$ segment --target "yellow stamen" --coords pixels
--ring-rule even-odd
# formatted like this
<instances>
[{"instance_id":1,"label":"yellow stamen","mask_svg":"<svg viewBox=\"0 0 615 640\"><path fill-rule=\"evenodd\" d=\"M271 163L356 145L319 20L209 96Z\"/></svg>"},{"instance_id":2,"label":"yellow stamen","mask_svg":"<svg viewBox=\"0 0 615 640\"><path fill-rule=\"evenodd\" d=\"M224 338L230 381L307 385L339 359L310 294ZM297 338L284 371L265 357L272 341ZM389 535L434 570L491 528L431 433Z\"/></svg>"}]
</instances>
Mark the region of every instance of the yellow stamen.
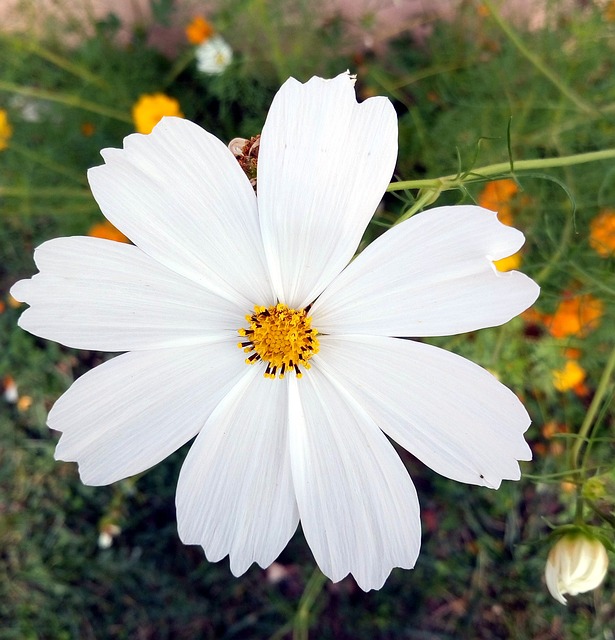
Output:
<instances>
[{"instance_id":1,"label":"yellow stamen","mask_svg":"<svg viewBox=\"0 0 615 640\"><path fill-rule=\"evenodd\" d=\"M302 377L301 368L310 369L308 361L319 349L319 344L316 338L318 331L311 327L312 318L308 316L309 307L301 310L291 309L283 303L268 307L254 306L254 314L245 316L250 326L246 329L242 328L237 331L240 336L245 337L244 341L237 343L238 347L251 354L245 361L249 365L261 360L268 363L263 377L273 379L278 377L282 380L287 371L294 371L298 379Z\"/></svg>"}]
</instances>

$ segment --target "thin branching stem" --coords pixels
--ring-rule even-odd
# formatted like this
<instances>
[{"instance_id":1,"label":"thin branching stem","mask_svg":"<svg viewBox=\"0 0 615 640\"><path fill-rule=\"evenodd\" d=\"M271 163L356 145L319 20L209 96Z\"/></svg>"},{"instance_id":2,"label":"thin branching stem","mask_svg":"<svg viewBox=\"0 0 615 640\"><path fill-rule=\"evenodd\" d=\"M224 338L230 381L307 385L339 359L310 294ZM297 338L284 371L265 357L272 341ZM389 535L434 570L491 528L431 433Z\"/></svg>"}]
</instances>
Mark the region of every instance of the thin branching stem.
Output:
<instances>
[{"instance_id":1,"label":"thin branching stem","mask_svg":"<svg viewBox=\"0 0 615 640\"><path fill-rule=\"evenodd\" d=\"M615 366L615 346L611 353L604 369L594 396L588 409L582 424L579 430L578 437L573 444L571 452L571 461L573 469L578 470L579 466L579 457L581 448L588 438L591 430L594 425L594 421L604 397L607 392Z\"/></svg>"},{"instance_id":2,"label":"thin branching stem","mask_svg":"<svg viewBox=\"0 0 615 640\"><path fill-rule=\"evenodd\" d=\"M535 68L539 72L565 96L582 111L587 114L595 114L599 113L597 108L593 105L587 102L559 78L557 74L546 65L541 58L531 51L517 34L511 27L501 16L497 10L492 0L483 0L483 4L487 7L493 19L498 26L517 49Z\"/></svg>"},{"instance_id":3,"label":"thin branching stem","mask_svg":"<svg viewBox=\"0 0 615 640\"><path fill-rule=\"evenodd\" d=\"M311 615L312 608L323 588L327 579L317 566L306 586L298 606L293 626L293 640L308 640Z\"/></svg>"},{"instance_id":4,"label":"thin branching stem","mask_svg":"<svg viewBox=\"0 0 615 640\"><path fill-rule=\"evenodd\" d=\"M22 96L59 103L67 106L76 108L124 122L129 123L133 123L130 115L126 112L117 110L95 102L84 100L80 96L55 91L51 91L27 86L22 86L6 81L0 81L0 90Z\"/></svg>"},{"instance_id":5,"label":"thin branching stem","mask_svg":"<svg viewBox=\"0 0 615 640\"><path fill-rule=\"evenodd\" d=\"M495 176L504 177L514 175L521 171L527 171L539 169L546 169L570 166L611 159L615 158L615 148L551 158L538 159L516 160L513 165L514 173L511 172L511 165L510 161L488 165L474 169L464 174L453 174L437 178L394 182L386 188L390 192L413 189L429 189L443 191L457 189L468 183L480 181Z\"/></svg>"}]
</instances>

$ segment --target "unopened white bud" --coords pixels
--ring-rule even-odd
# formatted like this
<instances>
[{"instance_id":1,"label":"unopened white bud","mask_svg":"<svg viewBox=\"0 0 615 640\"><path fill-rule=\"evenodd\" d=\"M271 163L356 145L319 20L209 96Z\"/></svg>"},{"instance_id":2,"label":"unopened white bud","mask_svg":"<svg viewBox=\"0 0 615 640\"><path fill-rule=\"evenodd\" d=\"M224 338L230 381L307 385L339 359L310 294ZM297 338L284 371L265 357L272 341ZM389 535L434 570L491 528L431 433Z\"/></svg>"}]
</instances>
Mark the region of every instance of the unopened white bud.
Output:
<instances>
[{"instance_id":1,"label":"unopened white bud","mask_svg":"<svg viewBox=\"0 0 615 640\"><path fill-rule=\"evenodd\" d=\"M568 533L560 538L551 549L548 556L545 571L545 577L548 590L555 599L565 605L566 601L563 594L575 595L595 589L603 580L607 572L609 561L606 549L599 540L582 533Z\"/></svg>"}]
</instances>

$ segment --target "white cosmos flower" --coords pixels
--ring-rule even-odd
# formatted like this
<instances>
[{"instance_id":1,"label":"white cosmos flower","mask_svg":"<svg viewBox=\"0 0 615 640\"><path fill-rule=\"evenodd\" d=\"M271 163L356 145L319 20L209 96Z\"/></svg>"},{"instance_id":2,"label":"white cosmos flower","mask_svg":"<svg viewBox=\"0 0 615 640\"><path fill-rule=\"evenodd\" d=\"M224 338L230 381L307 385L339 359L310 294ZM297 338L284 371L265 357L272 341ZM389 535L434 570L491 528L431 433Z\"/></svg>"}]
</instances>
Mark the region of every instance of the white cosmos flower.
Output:
<instances>
[{"instance_id":1,"label":"white cosmos flower","mask_svg":"<svg viewBox=\"0 0 615 640\"><path fill-rule=\"evenodd\" d=\"M202 73L213 75L222 74L231 63L233 58L233 52L229 44L220 36L214 35L206 40L195 49L195 53L197 69Z\"/></svg>"},{"instance_id":2,"label":"white cosmos flower","mask_svg":"<svg viewBox=\"0 0 615 640\"><path fill-rule=\"evenodd\" d=\"M34 254L40 273L13 286L12 296L31 305L20 318L20 327L71 347L124 353L86 373L56 402L49 415L49 427L62 432L55 458L77 462L84 483L101 486L147 470L196 436L179 476L176 500L179 536L185 543L202 545L210 562L229 555L231 572L239 576L254 562L265 568L276 559L300 523L321 570L334 582L351 573L364 590L380 587L393 567L413 568L420 548L419 505L413 483L387 435L446 478L497 489L503 479L520 478L518 460L531 459L523 434L530 420L518 398L484 369L461 357L404 336L422 337L454 334L502 324L534 303L539 287L520 272L498 273L492 262L516 252L525 240L520 232L497 221L496 214L472 205L433 208L391 228L349 264L393 173L397 151L397 120L391 102L379 96L357 104L351 77L346 72L332 80L287 81L275 96L260 139L257 196L233 155L221 141L188 120L165 117L150 135L132 134L125 139L123 149L104 149L105 164L88 171L92 191L105 216L137 246L88 237L61 238L45 242Z\"/></svg>"}]
</instances>

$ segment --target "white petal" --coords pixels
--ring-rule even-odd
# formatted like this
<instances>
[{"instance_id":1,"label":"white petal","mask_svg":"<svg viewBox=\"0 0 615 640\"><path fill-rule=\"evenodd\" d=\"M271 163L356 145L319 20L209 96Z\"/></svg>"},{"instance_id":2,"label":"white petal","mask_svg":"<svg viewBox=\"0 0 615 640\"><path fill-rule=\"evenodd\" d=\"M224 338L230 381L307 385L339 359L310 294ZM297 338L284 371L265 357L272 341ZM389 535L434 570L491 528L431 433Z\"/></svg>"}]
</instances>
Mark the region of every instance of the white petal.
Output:
<instances>
[{"instance_id":1,"label":"white petal","mask_svg":"<svg viewBox=\"0 0 615 640\"><path fill-rule=\"evenodd\" d=\"M78 462L81 477L84 484L103 485L139 473L159 462L192 438L202 427L213 409L247 368L235 343L226 342L203 346L128 353L115 357L80 377L56 403L49 414L48 423L50 428L63 432L55 453L57 459Z\"/></svg>"},{"instance_id":2,"label":"white petal","mask_svg":"<svg viewBox=\"0 0 615 640\"><path fill-rule=\"evenodd\" d=\"M133 134L124 139L124 150L104 149L102 154L106 164L89 170L88 177L95 198L106 217L146 253L169 268L205 286L214 292L250 309L253 304L267 304L273 301L264 260L254 192L236 159L223 143L194 123L178 118L164 118L149 135Z\"/></svg>"},{"instance_id":3,"label":"white petal","mask_svg":"<svg viewBox=\"0 0 615 640\"><path fill-rule=\"evenodd\" d=\"M531 452L523 436L531 421L519 398L487 371L466 359L430 345L402 339L366 336L321 336L319 359L324 360L335 376L339 377L384 432L435 471L457 481L497 488L503 479L518 480L520 476L518 460L531 460Z\"/></svg>"},{"instance_id":4,"label":"white petal","mask_svg":"<svg viewBox=\"0 0 615 640\"><path fill-rule=\"evenodd\" d=\"M361 588L367 590L380 588L393 567L413 568L420 546L420 521L417 495L407 471L388 440L364 411L346 392L316 364L300 379L290 378L290 439L293 480L304 534L320 568L332 580L336 582L351 572Z\"/></svg>"},{"instance_id":5,"label":"white petal","mask_svg":"<svg viewBox=\"0 0 615 640\"><path fill-rule=\"evenodd\" d=\"M552 597L563 605L567 605L567 602L560 590L559 579L559 573L557 568L551 562L547 561L545 569L545 579L547 587Z\"/></svg>"},{"instance_id":6,"label":"white petal","mask_svg":"<svg viewBox=\"0 0 615 640\"><path fill-rule=\"evenodd\" d=\"M273 562L286 545L298 525L298 514L292 486L288 441L288 401L287 381L265 379L262 367L254 366L250 371L223 400L212 414L190 450L180 473L177 492L177 511L179 536L185 544L202 544L209 561L217 561L229 554L232 574L241 575L254 561L264 568Z\"/></svg>"},{"instance_id":7,"label":"white petal","mask_svg":"<svg viewBox=\"0 0 615 640\"><path fill-rule=\"evenodd\" d=\"M365 228L382 197L394 169L397 151L397 118L391 103L385 98L371 98L360 104L356 102L353 81L347 73L329 81L314 77L304 85L291 78L283 85L273 100L261 138L258 169L258 201L263 238L271 275L278 298L293 308L302 308L312 301L352 258Z\"/></svg>"},{"instance_id":8,"label":"white petal","mask_svg":"<svg viewBox=\"0 0 615 640\"><path fill-rule=\"evenodd\" d=\"M522 245L525 239L522 233L499 222L494 212L474 206L459 205L432 209L417 215L389 230L365 249L323 293L313 306L314 326L323 333L356 333L378 335L423 337L455 334L502 324L529 307L537 298L540 288L524 274L514 271L503 273L496 270L492 261L514 254Z\"/></svg>"},{"instance_id":9,"label":"white petal","mask_svg":"<svg viewBox=\"0 0 615 640\"><path fill-rule=\"evenodd\" d=\"M31 279L17 282L10 291L14 298L32 305L20 316L19 325L31 333L72 347L97 350L122 351L202 343L217 337L231 334L243 325L245 312L231 303L161 265L134 246L91 237L70 237L48 241L35 250L35 260L40 272Z\"/></svg>"}]
</instances>

